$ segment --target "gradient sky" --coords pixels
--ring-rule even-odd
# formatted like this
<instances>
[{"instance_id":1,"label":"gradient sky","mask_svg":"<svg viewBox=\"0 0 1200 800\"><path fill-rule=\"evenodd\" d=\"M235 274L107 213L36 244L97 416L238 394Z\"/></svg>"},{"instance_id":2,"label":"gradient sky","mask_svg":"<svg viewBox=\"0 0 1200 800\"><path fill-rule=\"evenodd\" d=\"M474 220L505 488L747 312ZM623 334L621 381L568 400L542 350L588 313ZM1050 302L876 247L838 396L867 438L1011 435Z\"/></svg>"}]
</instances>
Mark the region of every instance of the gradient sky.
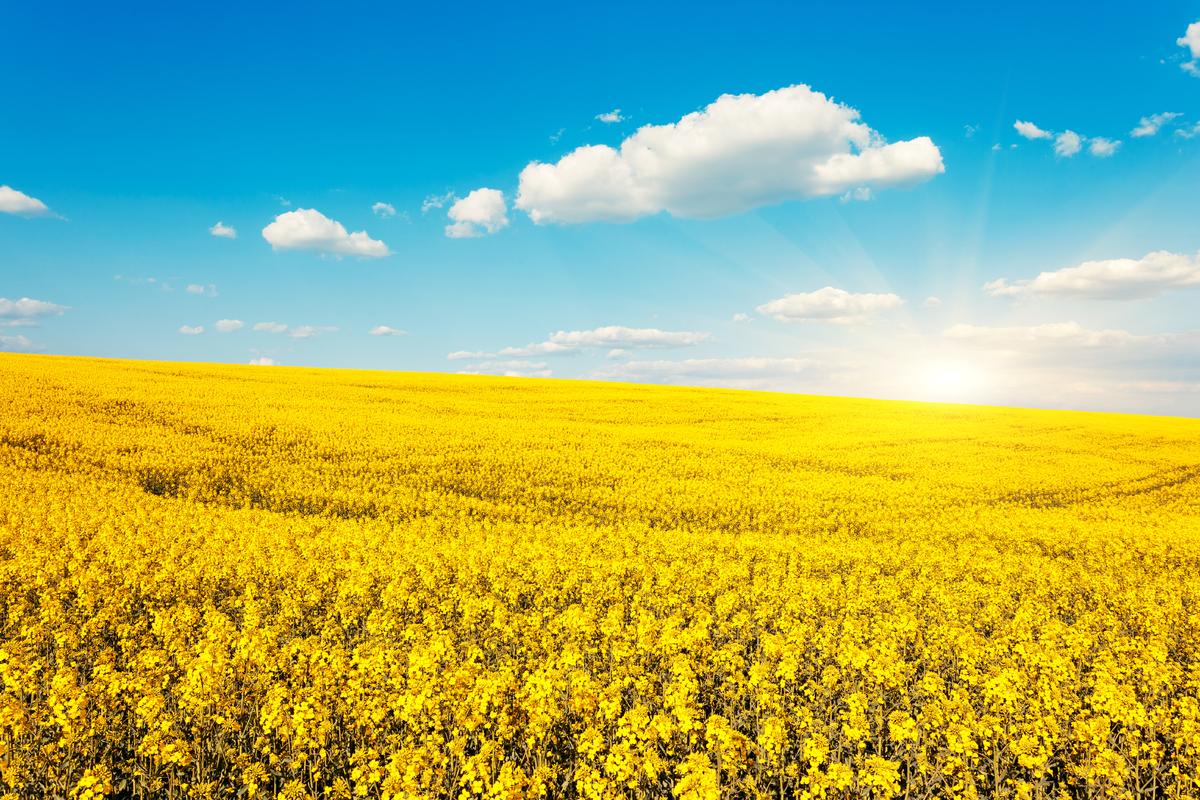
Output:
<instances>
[{"instance_id":1,"label":"gradient sky","mask_svg":"<svg viewBox=\"0 0 1200 800\"><path fill-rule=\"evenodd\" d=\"M905 7L892 4L605 6L225 5L7 4L0 33L11 73L0 94L0 349L102 357L587 378L1008 405L1200 415L1200 67L1200 2L1165 2L1134 10L1127 4Z\"/></svg>"}]
</instances>

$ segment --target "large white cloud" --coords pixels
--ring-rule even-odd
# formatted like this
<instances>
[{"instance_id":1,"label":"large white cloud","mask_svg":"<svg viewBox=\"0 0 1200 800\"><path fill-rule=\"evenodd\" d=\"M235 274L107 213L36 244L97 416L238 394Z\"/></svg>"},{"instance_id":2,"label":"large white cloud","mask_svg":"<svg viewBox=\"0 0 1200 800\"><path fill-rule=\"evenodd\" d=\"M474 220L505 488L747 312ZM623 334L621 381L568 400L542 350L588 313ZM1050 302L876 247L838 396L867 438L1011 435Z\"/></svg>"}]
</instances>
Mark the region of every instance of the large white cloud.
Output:
<instances>
[{"instance_id":1,"label":"large white cloud","mask_svg":"<svg viewBox=\"0 0 1200 800\"><path fill-rule=\"evenodd\" d=\"M1197 67L1197 61L1200 60L1200 22L1196 22L1189 25L1184 36L1177 39L1176 43L1180 46L1189 48L1192 56L1192 61L1181 64L1182 68L1194 75L1200 76L1200 68Z\"/></svg>"},{"instance_id":2,"label":"large white cloud","mask_svg":"<svg viewBox=\"0 0 1200 800\"><path fill-rule=\"evenodd\" d=\"M501 191L487 188L481 188L470 192L468 196L457 200L446 215L455 222L445 228L446 236L452 238L471 238L485 235L481 232L474 227L479 224L488 234L494 233L510 223L506 216L507 208Z\"/></svg>"},{"instance_id":3,"label":"large white cloud","mask_svg":"<svg viewBox=\"0 0 1200 800\"><path fill-rule=\"evenodd\" d=\"M1099 157L1111 157L1117 150L1122 142L1119 140L1114 141L1103 137L1095 137L1090 140L1089 151L1092 155Z\"/></svg>"},{"instance_id":4,"label":"large white cloud","mask_svg":"<svg viewBox=\"0 0 1200 800\"><path fill-rule=\"evenodd\" d=\"M278 215L262 232L263 237L271 244L274 250L303 250L308 249L337 256L381 257L391 255L384 243L370 238L365 231L348 233L343 225L326 217L315 209L299 209Z\"/></svg>"},{"instance_id":5,"label":"large white cloud","mask_svg":"<svg viewBox=\"0 0 1200 800\"><path fill-rule=\"evenodd\" d=\"M1033 280L1021 280L1009 285L1002 279L984 284L983 291L993 297L1052 297L1064 299L1109 300L1139 300L1151 298L1166 292L1200 286L1200 258L1158 251L1139 259L1118 259L1085 262L1079 266L1041 274Z\"/></svg>"},{"instance_id":6,"label":"large white cloud","mask_svg":"<svg viewBox=\"0 0 1200 800\"><path fill-rule=\"evenodd\" d=\"M585 348L601 347L666 348L685 347L717 340L708 332L664 331L657 329L634 329L621 326L607 326L586 331L560 331L551 335L547 341L518 348L508 347L497 352L499 356L522 357L553 355L573 355ZM451 354L450 358L460 358L461 354Z\"/></svg>"},{"instance_id":7,"label":"large white cloud","mask_svg":"<svg viewBox=\"0 0 1200 800\"><path fill-rule=\"evenodd\" d=\"M785 322L823 322L837 324L868 324L871 315L898 307L905 301L893 294L854 294L832 287L826 287L811 293L790 294L757 307L758 313L773 315L777 320Z\"/></svg>"},{"instance_id":8,"label":"large white cloud","mask_svg":"<svg viewBox=\"0 0 1200 800\"><path fill-rule=\"evenodd\" d=\"M789 200L836 195L859 187L911 187L944 171L940 151L927 136L890 144L859 120L859 112L802 84L757 95L724 95L702 111L693 112L674 124L644 126L615 149L606 145L583 145L554 164L532 163L521 172L516 207L529 213L535 223L627 222L665 210L678 217L711 219Z\"/></svg>"},{"instance_id":9,"label":"large white cloud","mask_svg":"<svg viewBox=\"0 0 1200 800\"><path fill-rule=\"evenodd\" d=\"M6 185L0 185L0 212L27 218L39 217L62 218L47 207L42 201L27 195Z\"/></svg>"},{"instance_id":10,"label":"large white cloud","mask_svg":"<svg viewBox=\"0 0 1200 800\"><path fill-rule=\"evenodd\" d=\"M60 315L71 307L69 307L43 301L34 300L28 297L24 297L19 300L14 301L4 298L0 298L0 316L32 317L37 316Z\"/></svg>"}]
</instances>

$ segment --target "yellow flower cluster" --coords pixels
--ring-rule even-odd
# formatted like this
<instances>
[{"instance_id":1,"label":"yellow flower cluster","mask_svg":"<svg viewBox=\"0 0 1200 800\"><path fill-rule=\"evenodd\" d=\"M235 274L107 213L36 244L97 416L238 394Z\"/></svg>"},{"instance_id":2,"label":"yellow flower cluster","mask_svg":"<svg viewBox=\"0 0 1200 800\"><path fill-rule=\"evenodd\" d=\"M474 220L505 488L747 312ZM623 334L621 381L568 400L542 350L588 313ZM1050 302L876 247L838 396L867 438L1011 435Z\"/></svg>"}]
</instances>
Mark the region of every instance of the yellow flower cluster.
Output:
<instances>
[{"instance_id":1,"label":"yellow flower cluster","mask_svg":"<svg viewBox=\"0 0 1200 800\"><path fill-rule=\"evenodd\" d=\"M487 798L739 800L743 798L1183 798L1200 794L1200 421L860 400L728 391L439 375L104 361L0 354L0 794L5 798Z\"/></svg>"}]
</instances>

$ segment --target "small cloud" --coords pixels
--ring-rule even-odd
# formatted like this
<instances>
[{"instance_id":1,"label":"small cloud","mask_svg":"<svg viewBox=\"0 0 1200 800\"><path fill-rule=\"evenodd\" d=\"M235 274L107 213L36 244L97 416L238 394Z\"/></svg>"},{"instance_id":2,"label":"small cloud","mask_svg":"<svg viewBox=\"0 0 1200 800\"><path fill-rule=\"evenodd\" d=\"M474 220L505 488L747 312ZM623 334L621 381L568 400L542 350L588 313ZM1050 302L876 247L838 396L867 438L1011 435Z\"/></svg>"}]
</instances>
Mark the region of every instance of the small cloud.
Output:
<instances>
[{"instance_id":1,"label":"small cloud","mask_svg":"<svg viewBox=\"0 0 1200 800\"><path fill-rule=\"evenodd\" d=\"M245 326L243 322L239 320L223 319L217 322L214 326L218 332L225 333L235 331Z\"/></svg>"},{"instance_id":2,"label":"small cloud","mask_svg":"<svg viewBox=\"0 0 1200 800\"><path fill-rule=\"evenodd\" d=\"M1197 61L1200 60L1200 22L1196 22L1189 25L1184 36L1176 40L1177 45L1189 48L1192 56L1192 61L1181 64L1181 68L1195 76L1200 76L1200 68L1197 67Z\"/></svg>"},{"instance_id":3,"label":"small cloud","mask_svg":"<svg viewBox=\"0 0 1200 800\"><path fill-rule=\"evenodd\" d=\"M563 134L566 130L565 128L561 128L555 135L550 136L550 142L555 145L560 139Z\"/></svg>"},{"instance_id":4,"label":"small cloud","mask_svg":"<svg viewBox=\"0 0 1200 800\"><path fill-rule=\"evenodd\" d=\"M1089 151L1093 156L1100 157L1110 157L1114 154L1121 144L1120 140L1115 141L1100 137L1096 137L1090 140Z\"/></svg>"},{"instance_id":5,"label":"small cloud","mask_svg":"<svg viewBox=\"0 0 1200 800\"><path fill-rule=\"evenodd\" d=\"M1053 136L1052 132L1040 129L1034 123L1018 121L1014 122L1014 127L1020 135L1030 140L1039 139L1049 139Z\"/></svg>"},{"instance_id":6,"label":"small cloud","mask_svg":"<svg viewBox=\"0 0 1200 800\"><path fill-rule=\"evenodd\" d=\"M1160 114L1155 114L1148 117L1142 117L1138 126L1129 133L1135 138L1156 135L1162 126L1183 115L1176 112L1167 112Z\"/></svg>"},{"instance_id":7,"label":"small cloud","mask_svg":"<svg viewBox=\"0 0 1200 800\"><path fill-rule=\"evenodd\" d=\"M930 296L921 304L925 307L930 308L940 307L942 303L940 299L934 296Z\"/></svg>"},{"instance_id":8,"label":"small cloud","mask_svg":"<svg viewBox=\"0 0 1200 800\"><path fill-rule=\"evenodd\" d=\"M975 132L979 130L979 126L964 125L966 138L971 138Z\"/></svg>"},{"instance_id":9,"label":"small cloud","mask_svg":"<svg viewBox=\"0 0 1200 800\"><path fill-rule=\"evenodd\" d=\"M869 187L859 187L841 197L839 202L846 203L852 200L857 201L871 201L875 196Z\"/></svg>"},{"instance_id":10,"label":"small cloud","mask_svg":"<svg viewBox=\"0 0 1200 800\"><path fill-rule=\"evenodd\" d=\"M280 363L271 358L262 357L262 358L252 359L249 363L249 365L271 366L279 366Z\"/></svg>"},{"instance_id":11,"label":"small cloud","mask_svg":"<svg viewBox=\"0 0 1200 800\"><path fill-rule=\"evenodd\" d=\"M607 359L612 359L633 356L633 352L623 349L618 348L610 351L606 356Z\"/></svg>"},{"instance_id":12,"label":"small cloud","mask_svg":"<svg viewBox=\"0 0 1200 800\"><path fill-rule=\"evenodd\" d=\"M898 307L905 301L894 294L854 294L832 287L826 287L811 293L789 294L784 297L759 306L756 310L760 313L773 315L779 321L792 323L813 322L854 325L868 324L871 315Z\"/></svg>"},{"instance_id":13,"label":"small cloud","mask_svg":"<svg viewBox=\"0 0 1200 800\"><path fill-rule=\"evenodd\" d=\"M272 195L273 198L278 200L282 206L291 206L291 202L278 195Z\"/></svg>"},{"instance_id":14,"label":"small cloud","mask_svg":"<svg viewBox=\"0 0 1200 800\"><path fill-rule=\"evenodd\" d=\"M448 354L447 359L451 360L474 359L491 359L497 356L492 353L486 353L482 351L473 352L469 351L461 350Z\"/></svg>"},{"instance_id":15,"label":"small cloud","mask_svg":"<svg viewBox=\"0 0 1200 800\"><path fill-rule=\"evenodd\" d=\"M348 255L364 258L375 258L389 256L390 252L382 241L372 240L365 231L350 233L338 222L327 218L316 209L300 209L278 215L275 220L263 229L262 234L275 250L315 250L322 254L331 254L337 257Z\"/></svg>"},{"instance_id":16,"label":"small cloud","mask_svg":"<svg viewBox=\"0 0 1200 800\"><path fill-rule=\"evenodd\" d=\"M1069 130L1059 134L1056 138L1054 147L1056 155L1064 157L1071 157L1080 151L1085 138Z\"/></svg>"},{"instance_id":17,"label":"small cloud","mask_svg":"<svg viewBox=\"0 0 1200 800\"><path fill-rule=\"evenodd\" d=\"M212 297L218 296L217 293L215 284L209 284L206 291L205 285L195 284L191 284L186 287L186 291L189 293L199 295L206 295Z\"/></svg>"},{"instance_id":18,"label":"small cloud","mask_svg":"<svg viewBox=\"0 0 1200 800\"><path fill-rule=\"evenodd\" d=\"M11 327L40 327L40 324L32 319L25 318L21 318L10 321L6 321L0 320L0 325Z\"/></svg>"},{"instance_id":19,"label":"small cloud","mask_svg":"<svg viewBox=\"0 0 1200 800\"><path fill-rule=\"evenodd\" d=\"M14 336L0 336L0 350L9 351L32 351L45 349L42 343L33 341L22 335Z\"/></svg>"},{"instance_id":20,"label":"small cloud","mask_svg":"<svg viewBox=\"0 0 1200 800\"><path fill-rule=\"evenodd\" d=\"M446 227L446 236L452 238L473 238L485 235L475 229L474 225L481 225L489 235L510 224L506 216L507 208L501 191L487 188L473 190L466 198L459 199L449 210L448 217L456 222Z\"/></svg>"},{"instance_id":21,"label":"small cloud","mask_svg":"<svg viewBox=\"0 0 1200 800\"><path fill-rule=\"evenodd\" d=\"M436 195L431 195L427 196L422 205L422 209L421 213L424 214L432 208L441 208L447 203L454 199L455 195L454 191L449 191L444 195L440 196Z\"/></svg>"},{"instance_id":22,"label":"small cloud","mask_svg":"<svg viewBox=\"0 0 1200 800\"><path fill-rule=\"evenodd\" d=\"M545 368L546 363L535 363L527 361L514 361L492 362L488 361L477 365L468 365L458 374L492 375L514 377L551 377L552 371Z\"/></svg>"},{"instance_id":23,"label":"small cloud","mask_svg":"<svg viewBox=\"0 0 1200 800\"><path fill-rule=\"evenodd\" d=\"M195 335L204 333L204 328L201 326L191 327L184 325L179 329L179 333L189 335Z\"/></svg>"},{"instance_id":24,"label":"small cloud","mask_svg":"<svg viewBox=\"0 0 1200 800\"><path fill-rule=\"evenodd\" d=\"M37 316L60 315L71 307L68 307L24 297L14 302L5 298L0 298L0 316L32 317Z\"/></svg>"},{"instance_id":25,"label":"small cloud","mask_svg":"<svg viewBox=\"0 0 1200 800\"><path fill-rule=\"evenodd\" d=\"M287 335L293 339L309 339L314 338L322 333L339 331L338 327L312 326L300 326L288 332Z\"/></svg>"},{"instance_id":26,"label":"small cloud","mask_svg":"<svg viewBox=\"0 0 1200 800\"><path fill-rule=\"evenodd\" d=\"M372 211L376 214L384 218L393 217L397 216L397 213L393 206L389 204L381 202L377 202L372 207Z\"/></svg>"},{"instance_id":27,"label":"small cloud","mask_svg":"<svg viewBox=\"0 0 1200 800\"><path fill-rule=\"evenodd\" d=\"M118 274L119 275L114 276L114 280L120 280L122 276Z\"/></svg>"},{"instance_id":28,"label":"small cloud","mask_svg":"<svg viewBox=\"0 0 1200 800\"><path fill-rule=\"evenodd\" d=\"M220 220L218 223L209 229L211 235L224 238L235 239L237 235L236 231L233 227L225 226Z\"/></svg>"},{"instance_id":29,"label":"small cloud","mask_svg":"<svg viewBox=\"0 0 1200 800\"><path fill-rule=\"evenodd\" d=\"M621 116L620 109L616 109L613 111L596 115L595 119L599 120L608 124L620 122L626 119L625 117Z\"/></svg>"},{"instance_id":30,"label":"small cloud","mask_svg":"<svg viewBox=\"0 0 1200 800\"><path fill-rule=\"evenodd\" d=\"M741 323L754 321L754 319L743 313L736 313L733 317L732 321L736 323Z\"/></svg>"},{"instance_id":31,"label":"small cloud","mask_svg":"<svg viewBox=\"0 0 1200 800\"><path fill-rule=\"evenodd\" d=\"M286 324L279 323L273 322L262 322L258 323L253 326L253 331L265 331L277 334L282 333L288 329Z\"/></svg>"},{"instance_id":32,"label":"small cloud","mask_svg":"<svg viewBox=\"0 0 1200 800\"><path fill-rule=\"evenodd\" d=\"M26 218L32 218L36 217L65 219L52 211L41 201L25 194L6 185L0 185L0 212Z\"/></svg>"},{"instance_id":33,"label":"small cloud","mask_svg":"<svg viewBox=\"0 0 1200 800\"><path fill-rule=\"evenodd\" d=\"M999 151L1002 149L1000 144L998 143L993 145L992 150L995 151Z\"/></svg>"},{"instance_id":34,"label":"small cloud","mask_svg":"<svg viewBox=\"0 0 1200 800\"><path fill-rule=\"evenodd\" d=\"M369 331L370 335L381 336L401 336L406 335L406 331L391 328L387 326L376 326Z\"/></svg>"}]
</instances>

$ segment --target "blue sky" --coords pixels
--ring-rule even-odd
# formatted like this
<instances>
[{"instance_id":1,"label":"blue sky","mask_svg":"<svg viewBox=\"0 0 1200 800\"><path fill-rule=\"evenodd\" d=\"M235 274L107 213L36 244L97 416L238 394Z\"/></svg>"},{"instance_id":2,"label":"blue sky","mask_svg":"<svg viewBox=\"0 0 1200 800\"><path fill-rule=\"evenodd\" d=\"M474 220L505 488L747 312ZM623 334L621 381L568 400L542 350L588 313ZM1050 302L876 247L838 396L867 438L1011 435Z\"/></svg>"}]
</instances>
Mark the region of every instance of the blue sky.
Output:
<instances>
[{"instance_id":1,"label":"blue sky","mask_svg":"<svg viewBox=\"0 0 1200 800\"><path fill-rule=\"evenodd\" d=\"M10 350L122 358L580 377L877 397L1200 415L1200 200L1200 25L1200 2L1130 6L1018 4L997 8L797 5L560 6L207 5L9 5L0 34L17 77L0 87L0 268L0 347Z\"/></svg>"}]
</instances>

